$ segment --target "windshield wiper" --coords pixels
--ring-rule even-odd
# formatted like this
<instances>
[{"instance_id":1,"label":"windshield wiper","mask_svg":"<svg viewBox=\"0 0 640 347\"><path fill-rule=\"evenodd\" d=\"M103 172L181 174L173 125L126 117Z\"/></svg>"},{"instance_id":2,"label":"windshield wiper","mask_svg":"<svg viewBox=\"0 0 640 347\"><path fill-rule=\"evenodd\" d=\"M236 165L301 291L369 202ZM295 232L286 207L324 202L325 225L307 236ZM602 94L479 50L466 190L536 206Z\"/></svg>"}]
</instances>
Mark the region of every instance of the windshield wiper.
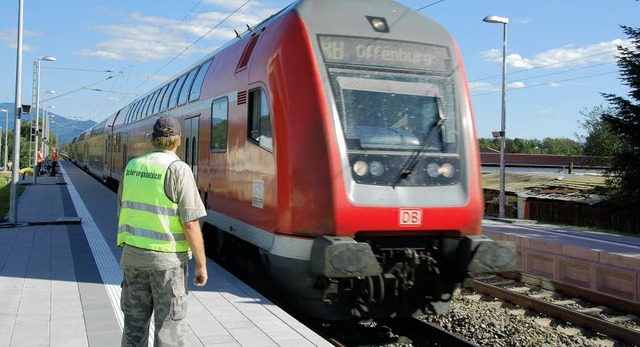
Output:
<instances>
[{"instance_id":1,"label":"windshield wiper","mask_svg":"<svg viewBox=\"0 0 640 347\"><path fill-rule=\"evenodd\" d=\"M446 121L446 118L442 116L442 112L439 112L439 120L431 126L428 132L427 131L421 140L422 145L418 148L414 150L405 163L394 181L392 185L393 189L401 180L406 178L413 173L418 162L421 154L427 146L431 144L438 132L435 129L441 130L439 132L444 133L442 130Z\"/></svg>"}]
</instances>

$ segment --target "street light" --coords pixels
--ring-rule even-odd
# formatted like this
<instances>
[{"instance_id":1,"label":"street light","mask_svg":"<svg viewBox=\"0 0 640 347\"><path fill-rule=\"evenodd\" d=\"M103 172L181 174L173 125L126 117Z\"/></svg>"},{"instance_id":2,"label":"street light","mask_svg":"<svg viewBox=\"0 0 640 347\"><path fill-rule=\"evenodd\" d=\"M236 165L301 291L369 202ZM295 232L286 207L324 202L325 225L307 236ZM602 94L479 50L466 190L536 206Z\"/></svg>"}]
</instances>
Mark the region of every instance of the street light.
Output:
<instances>
[{"instance_id":1,"label":"street light","mask_svg":"<svg viewBox=\"0 0 640 347\"><path fill-rule=\"evenodd\" d=\"M34 84L32 93L33 99L33 103L35 107L36 121L35 128L36 138L34 142L34 157L33 166L35 171L37 165L38 139L39 125L39 97L40 65L40 61L56 61L56 58L52 56L46 56L39 58L34 61ZM33 178L33 185L37 184L38 173L34 171Z\"/></svg>"},{"instance_id":2,"label":"street light","mask_svg":"<svg viewBox=\"0 0 640 347\"><path fill-rule=\"evenodd\" d=\"M4 109L0 109L0 112L4 112L5 114L5 129L4 150L4 156L3 167L3 171L7 171L8 155L8 110Z\"/></svg>"},{"instance_id":3,"label":"street light","mask_svg":"<svg viewBox=\"0 0 640 347\"><path fill-rule=\"evenodd\" d=\"M506 113L506 60L507 38L507 28L509 19L504 17L495 16L491 15L484 18L483 21L489 23L496 23L503 24L503 45L502 68L502 100L501 123L501 128L500 133L501 137L500 160L500 185L499 208L499 218L505 218L505 157L506 137L505 133Z\"/></svg>"},{"instance_id":4,"label":"street light","mask_svg":"<svg viewBox=\"0 0 640 347\"><path fill-rule=\"evenodd\" d=\"M45 157L46 158L49 152L50 142L50 129L49 114L48 109L55 109L55 106L51 105L45 108L45 119L43 122L43 146L42 144L44 158ZM46 143L45 141L46 138Z\"/></svg>"}]
</instances>

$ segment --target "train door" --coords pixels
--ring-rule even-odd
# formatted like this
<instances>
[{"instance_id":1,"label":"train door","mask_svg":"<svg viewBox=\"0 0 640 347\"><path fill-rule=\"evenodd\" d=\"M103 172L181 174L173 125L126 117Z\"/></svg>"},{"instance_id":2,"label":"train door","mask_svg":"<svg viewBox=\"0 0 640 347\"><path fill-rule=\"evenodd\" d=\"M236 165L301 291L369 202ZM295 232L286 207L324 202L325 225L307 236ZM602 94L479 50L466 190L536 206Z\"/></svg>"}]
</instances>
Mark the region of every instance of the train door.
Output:
<instances>
[{"instance_id":1,"label":"train door","mask_svg":"<svg viewBox=\"0 0 640 347\"><path fill-rule=\"evenodd\" d=\"M199 117L197 116L185 120L183 137L184 139L184 161L191 167L197 182L197 173L198 151L198 139Z\"/></svg>"},{"instance_id":2,"label":"train door","mask_svg":"<svg viewBox=\"0 0 640 347\"><path fill-rule=\"evenodd\" d=\"M123 174L124 176L124 170L126 167L128 160L127 152L128 142L128 133L124 133L126 134L123 134L122 145L123 156L122 157L123 163L122 161Z\"/></svg>"},{"instance_id":3,"label":"train door","mask_svg":"<svg viewBox=\"0 0 640 347\"><path fill-rule=\"evenodd\" d=\"M102 169L103 171L103 176L105 177L109 177L110 175L109 169L110 169L109 161L110 155L111 150L110 152L111 133L107 133L105 137L105 142L104 144L105 146L101 163L105 163Z\"/></svg>"}]
</instances>

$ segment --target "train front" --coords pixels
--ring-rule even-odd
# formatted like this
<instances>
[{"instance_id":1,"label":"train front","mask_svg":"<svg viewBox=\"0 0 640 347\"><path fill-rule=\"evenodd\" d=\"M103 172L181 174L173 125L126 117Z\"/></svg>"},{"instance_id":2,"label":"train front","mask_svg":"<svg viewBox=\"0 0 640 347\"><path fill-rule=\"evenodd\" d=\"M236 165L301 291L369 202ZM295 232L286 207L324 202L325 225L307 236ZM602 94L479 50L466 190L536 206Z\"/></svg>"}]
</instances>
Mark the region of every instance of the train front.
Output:
<instances>
[{"instance_id":1,"label":"train front","mask_svg":"<svg viewBox=\"0 0 640 347\"><path fill-rule=\"evenodd\" d=\"M410 9L391 1L300 1L296 10L308 33L330 114L329 126L335 134L335 157L329 159L335 234L317 237L312 246L309 269L313 276L312 286L320 295L320 301L306 308L325 318L400 316L428 310L435 312L446 311L453 290L468 277L469 272L511 270L515 263L515 247L509 243L494 242L481 234L483 207L479 157L466 79L457 47L449 33L439 25Z\"/></svg>"}]
</instances>

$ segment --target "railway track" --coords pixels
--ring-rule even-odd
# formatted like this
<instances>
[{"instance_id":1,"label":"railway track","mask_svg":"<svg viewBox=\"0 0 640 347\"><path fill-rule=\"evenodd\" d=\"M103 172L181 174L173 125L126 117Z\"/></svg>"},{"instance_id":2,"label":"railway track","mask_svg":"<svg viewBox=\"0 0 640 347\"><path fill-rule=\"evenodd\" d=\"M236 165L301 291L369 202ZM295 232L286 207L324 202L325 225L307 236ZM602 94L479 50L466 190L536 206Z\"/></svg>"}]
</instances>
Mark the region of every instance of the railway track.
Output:
<instances>
[{"instance_id":1,"label":"railway track","mask_svg":"<svg viewBox=\"0 0 640 347\"><path fill-rule=\"evenodd\" d=\"M419 318L403 318L382 321L348 324L343 323L327 325L321 329L316 330L331 343L338 347L383 346L441 347L470 347L476 345L451 332L447 331L436 325L425 321Z\"/></svg>"},{"instance_id":2,"label":"railway track","mask_svg":"<svg viewBox=\"0 0 640 347\"><path fill-rule=\"evenodd\" d=\"M474 278L474 287L476 292L555 318L632 345L640 345L640 323L637 315L640 311L640 305L635 303L560 283L530 276L519 277L511 274L506 277L491 275Z\"/></svg>"}]
</instances>

